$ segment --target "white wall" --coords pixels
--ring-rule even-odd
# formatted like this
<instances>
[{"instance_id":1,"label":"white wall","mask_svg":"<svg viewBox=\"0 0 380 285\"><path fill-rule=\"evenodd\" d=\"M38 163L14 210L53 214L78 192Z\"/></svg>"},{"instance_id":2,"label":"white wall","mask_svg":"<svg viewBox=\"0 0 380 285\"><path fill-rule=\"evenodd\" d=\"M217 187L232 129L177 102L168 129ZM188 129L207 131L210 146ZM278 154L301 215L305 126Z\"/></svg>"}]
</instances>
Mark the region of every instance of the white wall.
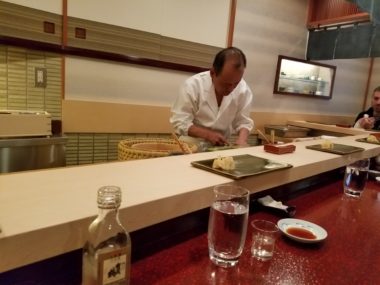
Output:
<instances>
[{"instance_id":1,"label":"white wall","mask_svg":"<svg viewBox=\"0 0 380 285\"><path fill-rule=\"evenodd\" d=\"M290 0L286 1L266 0L244 1L238 0L234 38L234 44L240 47L246 52L248 59L248 66L245 78L251 86L255 94L255 110L272 110L273 106L281 106L280 101L286 104L295 100L290 97L276 99L276 105L270 100L277 60L277 55L282 51L286 54L302 58L305 52L306 35L305 22L307 5L305 1L298 1ZM174 100L180 85L191 73L181 73L173 71L153 70L138 66L116 64L76 58L69 58L67 62L66 99L74 99L92 101L105 101L123 103L134 103L146 105L152 103L153 91L156 95L156 104L170 106ZM156 82L155 88L150 88L152 82ZM145 80L148 84L139 84ZM142 78L137 82L135 81L137 77ZM156 81L156 74L160 81ZM95 71L105 70L99 73ZM106 91L109 86L110 91Z\"/></svg>"},{"instance_id":2,"label":"white wall","mask_svg":"<svg viewBox=\"0 0 380 285\"><path fill-rule=\"evenodd\" d=\"M380 58L375 58L374 61L372 71L371 81L370 82L368 95L367 100L367 106L368 108L371 104L371 102L373 91L376 87L380 86Z\"/></svg>"},{"instance_id":3,"label":"white wall","mask_svg":"<svg viewBox=\"0 0 380 285\"><path fill-rule=\"evenodd\" d=\"M234 39L234 44L244 50L248 58L248 66L245 76L254 93L254 106L253 110L260 111L300 113L346 115L356 114L361 109L368 72L369 59L337 60L325 61L325 64L336 65L337 69L333 96L331 100L326 100L303 97L273 94L274 81L278 54L305 59L307 34L306 24L307 10L307 1L297 0L278 1L274 0L238 0Z\"/></svg>"},{"instance_id":4,"label":"white wall","mask_svg":"<svg viewBox=\"0 0 380 285\"><path fill-rule=\"evenodd\" d=\"M142 30L180 39L221 47L226 46L229 18L230 0L139 0L68 0L68 15L75 17ZM136 104L143 105L168 106L172 104L178 92L180 84L192 73L177 72L169 70L146 67L68 56L66 58L65 99L103 102ZM62 13L62 0L8 0L8 2L58 14Z\"/></svg>"},{"instance_id":5,"label":"white wall","mask_svg":"<svg viewBox=\"0 0 380 285\"><path fill-rule=\"evenodd\" d=\"M135 29L154 33L179 39L210 45L221 47L225 47L227 38L230 0L153 0L68 0L68 15L71 16Z\"/></svg>"},{"instance_id":6,"label":"white wall","mask_svg":"<svg viewBox=\"0 0 380 285\"><path fill-rule=\"evenodd\" d=\"M230 0L147 0L67 0L68 16L90 20L150 32L179 39L220 47L225 47L227 42L228 27L229 23ZM62 0L5 0L3 1L58 14L62 14Z\"/></svg>"},{"instance_id":7,"label":"white wall","mask_svg":"<svg viewBox=\"0 0 380 285\"><path fill-rule=\"evenodd\" d=\"M301 58L305 58L307 31L305 26L307 14L307 0L289 0L285 1L271 0L238 0L233 44L245 50L248 60L248 66L245 76L254 93L254 104L253 111L274 112L308 113L315 114L354 115L362 109L370 59L332 60L323 62L337 66L337 71L333 96L331 100L325 100L272 94L278 54ZM191 73L181 72L74 57L68 57L66 63L66 99L137 104L161 106L170 106L177 94L179 86ZM198 27L191 32L186 29L193 25L183 26L191 20L200 21L213 33L207 32L210 39L220 30L225 32L225 24L220 24L220 28L213 26L216 15L224 14L227 0L223 0L223 5L218 5L220 0L207 1L214 12L203 13L202 0L163 0L159 1L147 0L148 7L136 0L128 0L129 4L146 9L142 12L136 12L130 16L141 20L141 25L147 29L159 28L163 31L162 25L154 24L153 8L162 3L161 8L168 4L173 10L166 12L175 16L172 22L168 21L166 32L172 27L179 30L167 32L177 36L183 35L192 37L203 30ZM99 0L69 0L69 9L77 6L77 12L70 11L72 15L86 17L87 12L93 18L114 24L129 23L124 16L126 1L120 0L105 1ZM61 9L59 0L15 0L10 2L47 10ZM380 84L380 61L376 58L373 70L370 92ZM189 13L175 13L182 7L189 8ZM200 1L190 9L188 4ZM97 5L107 5L101 9ZM92 9L86 8L92 4ZM112 13L108 13L110 6Z\"/></svg>"},{"instance_id":8,"label":"white wall","mask_svg":"<svg viewBox=\"0 0 380 285\"><path fill-rule=\"evenodd\" d=\"M191 74L184 72L180 72L163 69L122 64L111 62L74 57L66 57L66 91L65 99L89 101L119 103L143 105L164 106L170 106L176 97L180 84Z\"/></svg>"},{"instance_id":9,"label":"white wall","mask_svg":"<svg viewBox=\"0 0 380 285\"><path fill-rule=\"evenodd\" d=\"M62 0L5 0L3 1L7 2L28 7L45 11L57 14L62 14Z\"/></svg>"},{"instance_id":10,"label":"white wall","mask_svg":"<svg viewBox=\"0 0 380 285\"><path fill-rule=\"evenodd\" d=\"M248 61L248 65L245 75L246 80L254 92L254 104L253 111L302 113L344 115L353 115L361 110L368 71L369 59L335 60L324 62L337 66L336 76L333 96L331 100L326 100L273 94L273 89L277 60L277 56L281 54L305 59L307 32L305 25L307 12L307 1L301 0L289 0L285 1L269 0L238 0L233 44L245 50ZM138 66L101 62L90 60L74 58L69 58L67 62L67 76L66 99L72 99L115 102L147 105L170 106L178 92L179 85L191 74L187 73L148 68Z\"/></svg>"},{"instance_id":11,"label":"white wall","mask_svg":"<svg viewBox=\"0 0 380 285\"><path fill-rule=\"evenodd\" d=\"M355 115L361 111L365 97L365 92L368 75L370 60L369 58L363 58L359 59L344 59L324 61L323 62L337 66L337 68L333 98L324 108L323 112L332 114Z\"/></svg>"}]
</instances>

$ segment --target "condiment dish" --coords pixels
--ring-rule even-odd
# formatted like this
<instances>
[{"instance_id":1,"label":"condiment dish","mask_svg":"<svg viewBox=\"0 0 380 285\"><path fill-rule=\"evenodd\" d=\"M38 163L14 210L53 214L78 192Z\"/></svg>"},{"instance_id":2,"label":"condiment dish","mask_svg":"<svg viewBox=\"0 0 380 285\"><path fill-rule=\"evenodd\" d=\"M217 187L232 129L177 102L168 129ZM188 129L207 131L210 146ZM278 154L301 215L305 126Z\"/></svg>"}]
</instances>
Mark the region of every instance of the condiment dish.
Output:
<instances>
[{"instance_id":1,"label":"condiment dish","mask_svg":"<svg viewBox=\"0 0 380 285\"><path fill-rule=\"evenodd\" d=\"M327 234L326 230L319 226L313 223L304 220L288 218L286 219L281 219L277 224L281 232L288 237L293 240L303 243L315 243L320 242L326 239L328 234Z\"/></svg>"}]
</instances>

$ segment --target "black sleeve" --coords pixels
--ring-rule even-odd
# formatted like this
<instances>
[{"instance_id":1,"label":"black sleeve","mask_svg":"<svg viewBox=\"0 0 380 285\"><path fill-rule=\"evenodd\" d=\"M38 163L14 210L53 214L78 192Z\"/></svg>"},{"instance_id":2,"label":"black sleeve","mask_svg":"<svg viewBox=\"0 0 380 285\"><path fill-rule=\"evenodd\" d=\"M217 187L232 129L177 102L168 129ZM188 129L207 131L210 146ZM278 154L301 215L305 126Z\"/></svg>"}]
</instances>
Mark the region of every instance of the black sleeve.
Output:
<instances>
[{"instance_id":1,"label":"black sleeve","mask_svg":"<svg viewBox=\"0 0 380 285\"><path fill-rule=\"evenodd\" d=\"M354 124L361 118L365 115L363 114L367 114L366 113L365 111L361 112L360 112L356 118Z\"/></svg>"},{"instance_id":2,"label":"black sleeve","mask_svg":"<svg viewBox=\"0 0 380 285\"><path fill-rule=\"evenodd\" d=\"M370 116L368 117L373 117L373 108L371 107L367 110L359 113L355 120L355 124L360 118L364 117L364 114L368 114Z\"/></svg>"}]
</instances>

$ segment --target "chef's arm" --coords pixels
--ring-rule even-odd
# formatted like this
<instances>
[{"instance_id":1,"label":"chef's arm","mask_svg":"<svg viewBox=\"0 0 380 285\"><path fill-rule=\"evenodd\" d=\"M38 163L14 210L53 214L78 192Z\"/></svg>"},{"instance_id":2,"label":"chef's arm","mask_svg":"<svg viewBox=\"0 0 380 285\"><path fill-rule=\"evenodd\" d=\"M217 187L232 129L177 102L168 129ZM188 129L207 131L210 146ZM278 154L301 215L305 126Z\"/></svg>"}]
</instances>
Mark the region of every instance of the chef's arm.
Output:
<instances>
[{"instance_id":1,"label":"chef's arm","mask_svg":"<svg viewBox=\"0 0 380 285\"><path fill-rule=\"evenodd\" d=\"M246 99L241 102L240 103L239 111L237 113L232 125L233 129L235 129L238 135L236 140L235 143L240 146L246 146L248 145L247 141L251 130L253 129L254 123L251 117L250 118L250 113L252 102L252 94L250 90L248 89L244 97Z\"/></svg>"},{"instance_id":2,"label":"chef's arm","mask_svg":"<svg viewBox=\"0 0 380 285\"><path fill-rule=\"evenodd\" d=\"M241 128L238 132L238 136L235 143L240 146L245 146L249 144L247 143L250 131L249 130L245 128Z\"/></svg>"},{"instance_id":3,"label":"chef's arm","mask_svg":"<svg viewBox=\"0 0 380 285\"><path fill-rule=\"evenodd\" d=\"M202 138L210 142L211 144L216 145L224 145L228 144L228 142L224 136L220 133L216 131L211 130L207 128L195 125L191 125L188 130L188 135L194 137Z\"/></svg>"}]
</instances>

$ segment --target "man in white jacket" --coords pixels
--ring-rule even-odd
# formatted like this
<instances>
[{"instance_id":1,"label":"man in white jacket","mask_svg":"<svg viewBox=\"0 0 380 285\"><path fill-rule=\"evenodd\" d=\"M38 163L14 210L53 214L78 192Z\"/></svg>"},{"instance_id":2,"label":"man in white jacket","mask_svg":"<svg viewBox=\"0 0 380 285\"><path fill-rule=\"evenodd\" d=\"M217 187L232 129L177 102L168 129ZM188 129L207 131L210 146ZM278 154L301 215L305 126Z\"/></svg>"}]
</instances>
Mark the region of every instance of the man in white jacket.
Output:
<instances>
[{"instance_id":1,"label":"man in white jacket","mask_svg":"<svg viewBox=\"0 0 380 285\"><path fill-rule=\"evenodd\" d=\"M242 79L246 65L246 58L243 52L239 48L231 47L222 50L216 55L211 70L197 74L186 80L171 110L172 114L170 121L174 128L177 134L181 135L181 140L193 142L204 145L226 145L231 134L237 134L236 144L242 146L247 145L247 141L249 134L253 127L253 121L250 117L250 113L252 102L252 93L246 82Z\"/></svg>"}]
</instances>

